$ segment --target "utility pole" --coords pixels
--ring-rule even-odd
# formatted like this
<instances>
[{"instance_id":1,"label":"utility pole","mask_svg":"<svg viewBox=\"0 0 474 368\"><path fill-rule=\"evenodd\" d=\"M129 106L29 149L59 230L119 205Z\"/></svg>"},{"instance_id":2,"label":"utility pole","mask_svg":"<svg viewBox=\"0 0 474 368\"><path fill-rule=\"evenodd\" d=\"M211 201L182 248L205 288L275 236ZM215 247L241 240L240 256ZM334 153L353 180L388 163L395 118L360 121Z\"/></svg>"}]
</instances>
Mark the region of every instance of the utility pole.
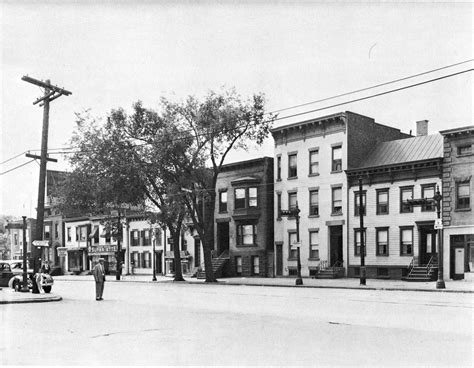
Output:
<instances>
[{"instance_id":1,"label":"utility pole","mask_svg":"<svg viewBox=\"0 0 474 368\"><path fill-rule=\"evenodd\" d=\"M40 87L44 89L44 96L36 100L33 105L40 103L40 106L43 106L43 117L42 136L41 147L40 166L39 183L37 209L36 227L33 240L43 240L44 205L45 197L46 165L48 160L51 161L55 161L52 159L48 159L47 154L49 119L49 103L62 95L68 96L72 94L71 92L51 84L49 79L44 82L27 76L23 76L22 80ZM35 274L39 271L38 254L39 252L36 247L32 246L31 249L32 266ZM33 293L39 293L36 283L33 283ZM27 157L37 158L37 156L29 155L27 153Z\"/></svg>"},{"instance_id":2,"label":"utility pole","mask_svg":"<svg viewBox=\"0 0 474 368\"><path fill-rule=\"evenodd\" d=\"M365 250L364 223L363 218L365 210L363 202L362 179L360 176L358 180L359 188L359 209L360 231L360 255L361 259L360 272L360 285L366 285L366 279L365 256Z\"/></svg>"},{"instance_id":3,"label":"utility pole","mask_svg":"<svg viewBox=\"0 0 474 368\"><path fill-rule=\"evenodd\" d=\"M28 275L27 274L27 242L26 237L27 225L27 221L26 223L27 216L22 216L23 222L23 257L22 261L23 269L22 282L22 286L20 290L20 292L29 292L28 284L27 279Z\"/></svg>"}]
</instances>

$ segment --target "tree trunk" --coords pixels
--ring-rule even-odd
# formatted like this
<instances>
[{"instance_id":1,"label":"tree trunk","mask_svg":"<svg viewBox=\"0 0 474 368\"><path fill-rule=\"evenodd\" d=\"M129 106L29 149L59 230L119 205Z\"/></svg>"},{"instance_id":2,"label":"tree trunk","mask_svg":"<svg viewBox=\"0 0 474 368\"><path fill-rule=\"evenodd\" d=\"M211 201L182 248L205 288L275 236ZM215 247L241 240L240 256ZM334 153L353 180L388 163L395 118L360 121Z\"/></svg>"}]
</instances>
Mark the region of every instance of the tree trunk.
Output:
<instances>
[{"instance_id":1,"label":"tree trunk","mask_svg":"<svg viewBox=\"0 0 474 368\"><path fill-rule=\"evenodd\" d=\"M204 237L202 245L203 247L204 259L206 278L206 282L217 282L216 276L213 271L212 262L212 251L214 247L214 219L215 197L211 193L209 200L204 200L205 215L203 216L204 222L203 226L204 230Z\"/></svg>"},{"instance_id":2,"label":"tree trunk","mask_svg":"<svg viewBox=\"0 0 474 368\"><path fill-rule=\"evenodd\" d=\"M174 231L171 233L173 242L174 262L174 266L175 272L174 281L185 281L182 274L180 251L179 246L180 234L178 231Z\"/></svg>"}]
</instances>

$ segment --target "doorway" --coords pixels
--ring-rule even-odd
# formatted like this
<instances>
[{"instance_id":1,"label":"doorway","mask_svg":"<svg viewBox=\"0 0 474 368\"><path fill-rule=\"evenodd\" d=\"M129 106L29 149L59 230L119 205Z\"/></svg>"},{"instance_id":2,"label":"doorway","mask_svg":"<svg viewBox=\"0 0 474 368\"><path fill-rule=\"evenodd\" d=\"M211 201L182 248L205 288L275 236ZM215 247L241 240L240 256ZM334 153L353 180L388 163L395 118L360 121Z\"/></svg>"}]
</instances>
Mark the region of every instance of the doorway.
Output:
<instances>
[{"instance_id":1,"label":"doorway","mask_svg":"<svg viewBox=\"0 0 474 368\"><path fill-rule=\"evenodd\" d=\"M220 255L225 251L229 251L229 223L227 222L222 222L217 224L217 229L218 255Z\"/></svg>"},{"instance_id":2,"label":"doorway","mask_svg":"<svg viewBox=\"0 0 474 368\"><path fill-rule=\"evenodd\" d=\"M282 276L283 274L283 244L276 244L276 276Z\"/></svg>"},{"instance_id":3,"label":"doorway","mask_svg":"<svg viewBox=\"0 0 474 368\"><path fill-rule=\"evenodd\" d=\"M432 257L437 257L437 230L434 229L433 225L419 226L419 265L427 265Z\"/></svg>"},{"instance_id":4,"label":"doorway","mask_svg":"<svg viewBox=\"0 0 474 368\"><path fill-rule=\"evenodd\" d=\"M336 262L343 262L343 233L342 224L337 226L329 226L329 235L330 253L330 257L329 262L332 267Z\"/></svg>"}]
</instances>

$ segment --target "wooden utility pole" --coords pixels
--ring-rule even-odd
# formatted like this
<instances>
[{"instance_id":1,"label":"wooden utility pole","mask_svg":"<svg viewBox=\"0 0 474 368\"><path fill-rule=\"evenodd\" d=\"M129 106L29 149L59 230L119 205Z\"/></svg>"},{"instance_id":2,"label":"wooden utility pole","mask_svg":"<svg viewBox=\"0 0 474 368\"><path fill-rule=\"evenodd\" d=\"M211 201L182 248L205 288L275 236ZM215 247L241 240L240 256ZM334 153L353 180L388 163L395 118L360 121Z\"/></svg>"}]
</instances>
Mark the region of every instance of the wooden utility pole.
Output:
<instances>
[{"instance_id":1,"label":"wooden utility pole","mask_svg":"<svg viewBox=\"0 0 474 368\"><path fill-rule=\"evenodd\" d=\"M62 95L68 96L72 94L71 92L51 84L49 79L44 82L27 76L23 76L22 80L40 87L44 89L44 96L33 102L34 105L40 103L40 106L43 106L43 115L42 138L41 145L40 168L36 224L33 240L43 240L44 207L45 197L46 165L48 160L51 161L55 161L52 159L48 159L47 153L49 122L49 103ZM39 256L37 248L32 245L31 250L32 265L35 273L37 273L40 267L38 260ZM36 283L33 283L33 293L39 293ZM32 155L27 157L33 157Z\"/></svg>"}]
</instances>

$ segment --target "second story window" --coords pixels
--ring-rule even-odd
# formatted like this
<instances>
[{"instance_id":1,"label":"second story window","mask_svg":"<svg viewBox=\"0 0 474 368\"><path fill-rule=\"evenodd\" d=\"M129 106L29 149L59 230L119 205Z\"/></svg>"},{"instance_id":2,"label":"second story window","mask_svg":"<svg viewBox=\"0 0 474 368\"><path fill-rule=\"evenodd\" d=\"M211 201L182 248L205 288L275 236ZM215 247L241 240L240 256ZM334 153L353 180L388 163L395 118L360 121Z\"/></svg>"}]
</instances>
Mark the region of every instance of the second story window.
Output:
<instances>
[{"instance_id":1,"label":"second story window","mask_svg":"<svg viewBox=\"0 0 474 368\"><path fill-rule=\"evenodd\" d=\"M67 230L67 241L70 242L71 242L72 239L71 234L71 227L68 227Z\"/></svg>"},{"instance_id":2,"label":"second story window","mask_svg":"<svg viewBox=\"0 0 474 368\"><path fill-rule=\"evenodd\" d=\"M219 194L219 212L226 212L227 210L227 191L220 191Z\"/></svg>"},{"instance_id":3,"label":"second story window","mask_svg":"<svg viewBox=\"0 0 474 368\"><path fill-rule=\"evenodd\" d=\"M472 146L470 145L464 145L462 146L458 146L457 149L457 155L460 156L468 155L472 154Z\"/></svg>"},{"instance_id":4,"label":"second story window","mask_svg":"<svg viewBox=\"0 0 474 368\"><path fill-rule=\"evenodd\" d=\"M465 181L461 182L457 182L456 185L456 209L470 209L470 181Z\"/></svg>"},{"instance_id":5,"label":"second story window","mask_svg":"<svg viewBox=\"0 0 474 368\"><path fill-rule=\"evenodd\" d=\"M377 190L377 206L376 211L377 215L389 214L389 190L387 189L379 189L381 190Z\"/></svg>"},{"instance_id":6,"label":"second story window","mask_svg":"<svg viewBox=\"0 0 474 368\"><path fill-rule=\"evenodd\" d=\"M235 209L241 209L253 207L258 207L258 192L256 187L250 187L248 188L239 188L235 189L235 201L234 203Z\"/></svg>"},{"instance_id":7,"label":"second story window","mask_svg":"<svg viewBox=\"0 0 474 368\"><path fill-rule=\"evenodd\" d=\"M409 200L413 199L413 188L412 186L410 187L404 187L400 188L400 213L409 213L413 212L413 208L409 203L408 205L407 200Z\"/></svg>"},{"instance_id":8,"label":"second story window","mask_svg":"<svg viewBox=\"0 0 474 368\"><path fill-rule=\"evenodd\" d=\"M288 157L288 178L293 178L297 177L297 154L289 154Z\"/></svg>"},{"instance_id":9,"label":"second story window","mask_svg":"<svg viewBox=\"0 0 474 368\"><path fill-rule=\"evenodd\" d=\"M341 215L342 213L342 187L333 187L332 190L332 215Z\"/></svg>"},{"instance_id":10,"label":"second story window","mask_svg":"<svg viewBox=\"0 0 474 368\"><path fill-rule=\"evenodd\" d=\"M144 246L148 246L151 245L151 234L150 230L144 230L142 234L143 234L143 244Z\"/></svg>"},{"instance_id":11,"label":"second story window","mask_svg":"<svg viewBox=\"0 0 474 368\"><path fill-rule=\"evenodd\" d=\"M317 175L319 172L319 151L317 150L311 150L309 153L309 174L312 175Z\"/></svg>"},{"instance_id":12,"label":"second story window","mask_svg":"<svg viewBox=\"0 0 474 368\"><path fill-rule=\"evenodd\" d=\"M356 216L360 216L360 192L355 192L354 194L354 198L355 202L354 205L355 211L354 215ZM366 191L363 191L362 194L362 215L366 215Z\"/></svg>"},{"instance_id":13,"label":"second story window","mask_svg":"<svg viewBox=\"0 0 474 368\"><path fill-rule=\"evenodd\" d=\"M139 239L139 231L137 230L132 230L131 233L131 246L138 246L140 242Z\"/></svg>"},{"instance_id":14,"label":"second story window","mask_svg":"<svg viewBox=\"0 0 474 368\"><path fill-rule=\"evenodd\" d=\"M333 146L332 149L332 164L331 169L333 172L337 172L342 171L342 146L338 145L339 146Z\"/></svg>"},{"instance_id":15,"label":"second story window","mask_svg":"<svg viewBox=\"0 0 474 368\"><path fill-rule=\"evenodd\" d=\"M309 192L310 200L310 216L315 216L319 215L319 191L317 190L312 190Z\"/></svg>"},{"instance_id":16,"label":"second story window","mask_svg":"<svg viewBox=\"0 0 474 368\"><path fill-rule=\"evenodd\" d=\"M422 188L422 198L431 199L434 197L435 193L435 187L434 183L429 185L423 185ZM430 201L427 204L422 206L422 211L426 212L435 210L435 206L434 202Z\"/></svg>"},{"instance_id":17,"label":"second story window","mask_svg":"<svg viewBox=\"0 0 474 368\"><path fill-rule=\"evenodd\" d=\"M49 240L51 236L51 226L49 225L45 225L44 228L44 240Z\"/></svg>"}]
</instances>

